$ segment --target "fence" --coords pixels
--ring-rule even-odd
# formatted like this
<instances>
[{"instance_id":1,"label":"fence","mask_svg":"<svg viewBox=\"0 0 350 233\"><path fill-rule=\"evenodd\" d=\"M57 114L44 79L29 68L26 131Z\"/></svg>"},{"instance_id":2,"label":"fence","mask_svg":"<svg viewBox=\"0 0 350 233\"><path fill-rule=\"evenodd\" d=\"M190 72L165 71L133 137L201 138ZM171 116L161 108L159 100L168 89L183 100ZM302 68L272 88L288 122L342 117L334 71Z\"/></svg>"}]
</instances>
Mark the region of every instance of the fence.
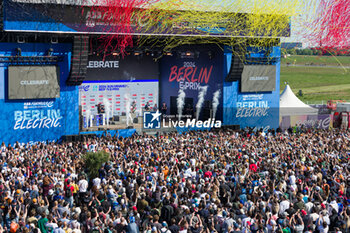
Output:
<instances>
[{"instance_id":1,"label":"fence","mask_svg":"<svg viewBox=\"0 0 350 233\"><path fill-rule=\"evenodd\" d=\"M309 105L327 105L328 100L323 100L321 101L305 101L304 103L308 104ZM345 102L350 102L350 100L342 100Z\"/></svg>"}]
</instances>

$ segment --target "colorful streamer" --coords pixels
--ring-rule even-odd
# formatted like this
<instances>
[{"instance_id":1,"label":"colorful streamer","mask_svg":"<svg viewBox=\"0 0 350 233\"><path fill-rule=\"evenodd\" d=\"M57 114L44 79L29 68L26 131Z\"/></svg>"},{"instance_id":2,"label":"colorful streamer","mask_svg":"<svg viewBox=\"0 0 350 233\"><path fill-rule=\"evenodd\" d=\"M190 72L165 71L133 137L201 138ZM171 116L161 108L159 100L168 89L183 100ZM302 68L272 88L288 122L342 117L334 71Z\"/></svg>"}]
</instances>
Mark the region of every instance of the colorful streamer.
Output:
<instances>
[{"instance_id":1,"label":"colorful streamer","mask_svg":"<svg viewBox=\"0 0 350 233\"><path fill-rule=\"evenodd\" d=\"M167 52L180 45L196 43L214 43L222 45L239 46L243 47L248 43L253 46L260 47L268 47L276 44L276 38L289 37L292 23L299 24L298 28L304 35L305 39L319 41L321 46L340 46L349 44L349 5L346 0L319 0L310 0L224 0L220 1L208 0L93 0L91 17L96 18L105 26L104 34L100 39L100 49L105 51L117 51L124 53L127 47L144 46L155 48L160 47ZM297 22L292 21L300 18L304 19Z\"/></svg>"},{"instance_id":2,"label":"colorful streamer","mask_svg":"<svg viewBox=\"0 0 350 233\"><path fill-rule=\"evenodd\" d=\"M345 47L349 48L350 44L350 4L349 0L321 0L319 5L317 9L317 13L315 18L309 27L313 29L309 39L312 44L316 45L320 48L324 48L328 49L337 48L341 49L341 48Z\"/></svg>"}]
</instances>

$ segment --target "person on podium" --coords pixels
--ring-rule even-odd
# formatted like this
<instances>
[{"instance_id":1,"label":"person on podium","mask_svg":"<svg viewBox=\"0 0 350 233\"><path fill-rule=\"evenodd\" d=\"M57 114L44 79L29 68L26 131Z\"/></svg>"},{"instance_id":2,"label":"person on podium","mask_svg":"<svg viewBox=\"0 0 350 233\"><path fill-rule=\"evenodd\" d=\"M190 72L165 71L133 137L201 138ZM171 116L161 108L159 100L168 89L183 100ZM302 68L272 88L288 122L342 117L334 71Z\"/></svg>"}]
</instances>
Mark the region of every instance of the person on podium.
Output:
<instances>
[{"instance_id":1,"label":"person on podium","mask_svg":"<svg viewBox=\"0 0 350 233\"><path fill-rule=\"evenodd\" d=\"M167 111L167 106L165 102L162 103L161 111L162 115L166 115Z\"/></svg>"}]
</instances>

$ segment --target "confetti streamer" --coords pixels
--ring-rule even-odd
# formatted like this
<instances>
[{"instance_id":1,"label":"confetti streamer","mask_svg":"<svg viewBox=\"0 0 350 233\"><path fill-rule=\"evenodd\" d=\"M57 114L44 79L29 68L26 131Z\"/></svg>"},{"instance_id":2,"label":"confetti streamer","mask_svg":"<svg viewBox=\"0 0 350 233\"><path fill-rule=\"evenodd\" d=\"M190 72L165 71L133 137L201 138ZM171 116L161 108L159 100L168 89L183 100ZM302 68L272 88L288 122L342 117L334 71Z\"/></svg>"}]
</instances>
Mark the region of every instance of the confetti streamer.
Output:
<instances>
[{"instance_id":1,"label":"confetti streamer","mask_svg":"<svg viewBox=\"0 0 350 233\"><path fill-rule=\"evenodd\" d=\"M107 55L109 51L117 51L124 55L126 47L133 47L133 43L134 25L141 21L144 15L139 13L143 10L159 0L88 0L84 0L87 1L83 5L83 10L85 5L91 5L90 12L91 12L87 20L95 21L95 24L104 25L103 35L99 38L100 42L99 50Z\"/></svg>"},{"instance_id":2,"label":"confetti streamer","mask_svg":"<svg viewBox=\"0 0 350 233\"><path fill-rule=\"evenodd\" d=\"M265 48L276 45L276 38L286 37L290 36L290 26L291 18L305 12L311 6L310 1L302 0L277 0L273 1L259 0L225 0L221 1L207 0L111 0L93 0L93 18L98 18L101 24L105 25L104 35L100 37L100 49L105 52L118 51L124 53L127 47L141 47L158 48L168 52L180 45L197 43L225 45L246 47L247 42L253 46Z\"/></svg>"},{"instance_id":3,"label":"confetti streamer","mask_svg":"<svg viewBox=\"0 0 350 233\"><path fill-rule=\"evenodd\" d=\"M350 4L348 0L321 0L317 10L316 16L312 23L308 27L313 29L310 34L310 43L317 45L321 49L328 49L337 48L341 49L350 46Z\"/></svg>"}]
</instances>

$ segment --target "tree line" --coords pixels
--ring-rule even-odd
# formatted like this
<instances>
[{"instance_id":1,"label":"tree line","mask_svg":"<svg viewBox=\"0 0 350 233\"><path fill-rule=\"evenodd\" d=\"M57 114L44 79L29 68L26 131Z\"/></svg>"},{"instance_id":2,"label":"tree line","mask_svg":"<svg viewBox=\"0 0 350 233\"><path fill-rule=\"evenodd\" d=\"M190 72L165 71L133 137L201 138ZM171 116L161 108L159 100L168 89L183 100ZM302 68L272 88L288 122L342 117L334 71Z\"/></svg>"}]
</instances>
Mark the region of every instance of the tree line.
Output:
<instances>
[{"instance_id":1,"label":"tree line","mask_svg":"<svg viewBox=\"0 0 350 233\"><path fill-rule=\"evenodd\" d=\"M320 47L317 47L313 48L308 48L302 49L296 48L298 49L292 48L294 49L289 49L281 48L281 54L284 55L290 54L291 55L305 55L328 56L350 56L350 47L342 48L334 48Z\"/></svg>"}]
</instances>

